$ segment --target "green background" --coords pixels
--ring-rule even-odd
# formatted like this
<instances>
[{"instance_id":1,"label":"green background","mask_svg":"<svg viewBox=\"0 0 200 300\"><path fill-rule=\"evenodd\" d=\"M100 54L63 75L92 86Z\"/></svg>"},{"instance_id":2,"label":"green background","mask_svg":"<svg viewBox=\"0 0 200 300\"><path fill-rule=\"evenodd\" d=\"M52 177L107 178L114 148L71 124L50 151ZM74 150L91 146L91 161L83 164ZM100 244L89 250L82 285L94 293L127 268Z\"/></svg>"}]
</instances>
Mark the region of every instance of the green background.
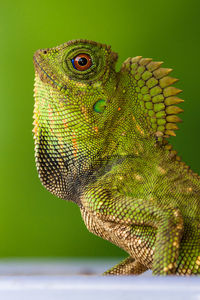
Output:
<instances>
[{"instance_id":1,"label":"green background","mask_svg":"<svg viewBox=\"0 0 200 300\"><path fill-rule=\"evenodd\" d=\"M52 47L72 39L85 38L112 45L112 49L119 53L119 66L127 57L139 55L165 61L165 67L171 67L175 69L173 75L181 80L177 87L184 89L182 97L186 100L184 104L185 113L182 117L184 121L180 126L181 131L177 133L177 137L172 139L173 144L183 158L197 173L200 169L199 150L200 146L199 121L200 101L199 97L200 89L200 1L167 0L113 1L106 0L96 1L83 0L65 1L21 0L17 1L4 1L0 8L0 34L1 38L0 57L0 85L1 107L0 112L1 132L0 163L1 167L0 180L1 184L0 215L0 257L17 256L119 256L125 254L115 246L89 233L82 221L78 207L72 203L61 200L53 196L43 188L38 178L34 162L34 148L32 135L33 86L34 74L32 59L34 51L40 48Z\"/></svg>"}]
</instances>

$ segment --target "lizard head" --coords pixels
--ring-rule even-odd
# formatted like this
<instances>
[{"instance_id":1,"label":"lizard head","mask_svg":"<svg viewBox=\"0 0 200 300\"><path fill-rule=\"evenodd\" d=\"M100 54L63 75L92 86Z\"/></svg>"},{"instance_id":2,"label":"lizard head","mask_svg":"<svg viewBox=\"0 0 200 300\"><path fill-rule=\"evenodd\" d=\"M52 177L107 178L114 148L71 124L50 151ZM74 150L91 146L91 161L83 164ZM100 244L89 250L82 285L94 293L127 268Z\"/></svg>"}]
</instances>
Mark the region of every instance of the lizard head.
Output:
<instances>
[{"instance_id":1,"label":"lizard head","mask_svg":"<svg viewBox=\"0 0 200 300\"><path fill-rule=\"evenodd\" d=\"M36 163L40 178L44 186L54 194L65 199L72 199L75 188L77 193L77 189L81 186L80 182L85 181L90 173L94 173L95 168L102 163L102 155L108 152L112 148L107 147L106 139L109 134L114 114L117 109L117 103L113 101L117 83L117 74L115 71L115 65L117 58L117 54L111 51L110 47L94 42L83 40L74 40L54 48L38 50L34 55L35 77L35 84L34 95L35 99L34 120L34 133L35 143Z\"/></svg>"}]
</instances>

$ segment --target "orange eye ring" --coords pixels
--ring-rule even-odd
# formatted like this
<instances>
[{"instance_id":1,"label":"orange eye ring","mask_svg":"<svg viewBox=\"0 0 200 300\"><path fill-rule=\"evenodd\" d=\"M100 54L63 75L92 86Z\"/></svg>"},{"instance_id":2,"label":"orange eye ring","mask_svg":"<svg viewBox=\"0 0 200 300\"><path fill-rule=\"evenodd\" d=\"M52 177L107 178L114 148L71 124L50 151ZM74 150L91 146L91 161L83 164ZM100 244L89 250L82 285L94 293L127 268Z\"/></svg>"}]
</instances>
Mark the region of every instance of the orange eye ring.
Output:
<instances>
[{"instance_id":1,"label":"orange eye ring","mask_svg":"<svg viewBox=\"0 0 200 300\"><path fill-rule=\"evenodd\" d=\"M84 53L80 53L82 54L79 54L72 59L72 64L75 69L80 71L84 71L89 69L92 65L92 60L90 55Z\"/></svg>"}]
</instances>

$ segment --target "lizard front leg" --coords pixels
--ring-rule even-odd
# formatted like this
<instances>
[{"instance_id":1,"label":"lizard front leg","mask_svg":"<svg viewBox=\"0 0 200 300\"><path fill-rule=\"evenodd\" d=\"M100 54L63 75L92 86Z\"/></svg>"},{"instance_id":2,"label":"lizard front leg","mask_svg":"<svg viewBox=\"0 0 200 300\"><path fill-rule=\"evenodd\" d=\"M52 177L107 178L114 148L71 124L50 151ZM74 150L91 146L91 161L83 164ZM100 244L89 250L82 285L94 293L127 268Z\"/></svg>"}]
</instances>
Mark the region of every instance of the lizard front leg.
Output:
<instances>
[{"instance_id":1,"label":"lizard front leg","mask_svg":"<svg viewBox=\"0 0 200 300\"><path fill-rule=\"evenodd\" d=\"M137 225L144 227L149 226L155 228L157 232L155 243L152 248L154 252L152 271L156 275L161 275L176 274L177 260L179 253L180 243L183 231L183 219L179 209L164 206L146 197L143 199L138 199L118 194L112 189L112 185L106 187L97 183L96 185L90 186L84 194L81 201L85 209L86 209L95 215L104 222L115 222L116 224ZM138 256L138 261L142 264L142 257Z\"/></svg>"},{"instance_id":2,"label":"lizard front leg","mask_svg":"<svg viewBox=\"0 0 200 300\"><path fill-rule=\"evenodd\" d=\"M102 274L105 275L137 275L141 274L147 270L149 269L138 261L136 261L133 257L129 257L125 259L120 263L116 265L107 271Z\"/></svg>"}]
</instances>

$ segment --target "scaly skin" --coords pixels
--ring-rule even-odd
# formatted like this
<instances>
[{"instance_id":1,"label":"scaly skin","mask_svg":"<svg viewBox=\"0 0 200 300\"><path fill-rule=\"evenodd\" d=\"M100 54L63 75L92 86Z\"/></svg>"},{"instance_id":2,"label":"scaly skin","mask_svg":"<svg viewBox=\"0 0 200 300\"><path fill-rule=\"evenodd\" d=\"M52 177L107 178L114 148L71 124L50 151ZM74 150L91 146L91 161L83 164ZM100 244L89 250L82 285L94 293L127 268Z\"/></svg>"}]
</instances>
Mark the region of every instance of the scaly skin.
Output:
<instances>
[{"instance_id":1,"label":"scaly skin","mask_svg":"<svg viewBox=\"0 0 200 300\"><path fill-rule=\"evenodd\" d=\"M75 40L51 49L38 50L34 55L35 75L35 90L34 129L36 164L42 184L52 193L63 199L76 202L79 206L86 225L90 231L128 251L130 257L104 274L139 274L151 268L156 276L172 274L183 275L200 274L200 183L199 176L191 171L180 159L165 139L171 135L175 135L176 123L181 121L177 114L183 110L175 105L183 101L175 96L181 91L171 85L177 80L168 76L172 69L161 68L161 63L139 57L126 59L119 72L114 71L117 55L108 46L85 40Z\"/></svg>"}]
</instances>

